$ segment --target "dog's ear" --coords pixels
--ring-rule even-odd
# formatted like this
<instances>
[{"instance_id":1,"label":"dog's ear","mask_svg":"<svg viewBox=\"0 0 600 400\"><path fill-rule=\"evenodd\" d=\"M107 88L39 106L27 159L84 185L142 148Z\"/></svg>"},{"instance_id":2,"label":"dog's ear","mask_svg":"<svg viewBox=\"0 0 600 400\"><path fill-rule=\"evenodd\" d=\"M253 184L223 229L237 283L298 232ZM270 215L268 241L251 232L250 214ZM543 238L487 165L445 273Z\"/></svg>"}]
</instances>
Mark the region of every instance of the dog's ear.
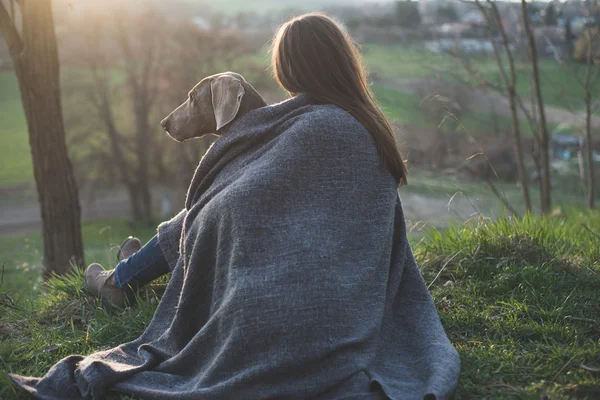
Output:
<instances>
[{"instance_id":1,"label":"dog's ear","mask_svg":"<svg viewBox=\"0 0 600 400\"><path fill-rule=\"evenodd\" d=\"M239 110L245 91L240 80L234 77L226 75L222 75L212 80L211 83L212 103L216 122L216 129L219 130L231 122L236 116Z\"/></svg>"}]
</instances>

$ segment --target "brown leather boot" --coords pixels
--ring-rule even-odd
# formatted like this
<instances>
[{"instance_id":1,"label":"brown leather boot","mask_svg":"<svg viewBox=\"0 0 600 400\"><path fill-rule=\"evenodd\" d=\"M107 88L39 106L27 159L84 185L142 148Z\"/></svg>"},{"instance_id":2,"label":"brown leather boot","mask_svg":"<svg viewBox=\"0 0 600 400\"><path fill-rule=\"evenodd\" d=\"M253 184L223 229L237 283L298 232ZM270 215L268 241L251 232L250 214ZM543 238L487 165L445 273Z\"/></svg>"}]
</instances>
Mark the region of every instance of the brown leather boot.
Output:
<instances>
[{"instance_id":1,"label":"brown leather boot","mask_svg":"<svg viewBox=\"0 0 600 400\"><path fill-rule=\"evenodd\" d=\"M117 286L115 280L115 270L105 270L100 264L94 263L87 267L84 273L84 289L91 294L102 299L103 305L116 307L121 309L125 307L127 303L133 301L133 292L129 289L122 289Z\"/></svg>"}]
</instances>

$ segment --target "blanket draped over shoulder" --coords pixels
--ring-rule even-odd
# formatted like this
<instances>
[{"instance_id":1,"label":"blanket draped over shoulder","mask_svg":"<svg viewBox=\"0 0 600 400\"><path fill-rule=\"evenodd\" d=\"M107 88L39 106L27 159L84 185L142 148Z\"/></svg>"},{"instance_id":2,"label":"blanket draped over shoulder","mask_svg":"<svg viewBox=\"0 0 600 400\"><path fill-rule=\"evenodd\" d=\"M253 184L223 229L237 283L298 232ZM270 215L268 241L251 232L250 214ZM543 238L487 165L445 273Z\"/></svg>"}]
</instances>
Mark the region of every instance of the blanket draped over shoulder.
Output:
<instances>
[{"instance_id":1,"label":"blanket draped over shoulder","mask_svg":"<svg viewBox=\"0 0 600 400\"><path fill-rule=\"evenodd\" d=\"M131 342L86 356L69 356L55 364L42 379L12 375L14 383L41 399L101 398L114 391L146 399L386 399L445 399L453 395L461 363L443 328L431 297L415 263L407 237L403 212L394 178L381 164L373 137L356 119L337 106L319 104L308 94L302 94L281 103L253 110L233 122L215 141L200 162L188 191L184 211L158 227L159 242L172 270L170 281L153 318L141 336Z\"/></svg>"}]
</instances>

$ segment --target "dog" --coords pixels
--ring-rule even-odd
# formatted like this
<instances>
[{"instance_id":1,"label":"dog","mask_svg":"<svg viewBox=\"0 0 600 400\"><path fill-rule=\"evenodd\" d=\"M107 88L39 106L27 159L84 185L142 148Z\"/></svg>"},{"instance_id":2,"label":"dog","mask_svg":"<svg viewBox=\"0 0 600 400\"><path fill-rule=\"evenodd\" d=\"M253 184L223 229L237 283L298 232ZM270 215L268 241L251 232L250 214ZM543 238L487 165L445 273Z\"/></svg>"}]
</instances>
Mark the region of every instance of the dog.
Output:
<instances>
[{"instance_id":1,"label":"dog","mask_svg":"<svg viewBox=\"0 0 600 400\"><path fill-rule=\"evenodd\" d=\"M188 99L161 121L161 125L174 140L181 142L193 138L198 138L208 134L219 135L221 130L237 118L254 109L268 105L258 92L239 74L232 72L224 72L204 78L189 92Z\"/></svg>"}]
</instances>

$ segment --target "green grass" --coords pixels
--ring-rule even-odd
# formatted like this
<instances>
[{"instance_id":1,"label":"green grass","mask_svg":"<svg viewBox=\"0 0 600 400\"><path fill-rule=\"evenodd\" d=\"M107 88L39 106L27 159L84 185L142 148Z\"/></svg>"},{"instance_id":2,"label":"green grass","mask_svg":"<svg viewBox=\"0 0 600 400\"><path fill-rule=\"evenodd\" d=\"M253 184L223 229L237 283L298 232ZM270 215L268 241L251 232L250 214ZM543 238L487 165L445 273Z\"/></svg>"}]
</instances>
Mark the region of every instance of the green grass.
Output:
<instances>
[{"instance_id":1,"label":"green grass","mask_svg":"<svg viewBox=\"0 0 600 400\"><path fill-rule=\"evenodd\" d=\"M600 213L572 211L564 218L527 217L521 220L501 219L493 223L479 222L472 226L459 226L443 231L432 231L415 246L416 258L422 269L426 283L431 284L431 291L443 323L462 360L462 371L457 399L539 399L543 394L553 399L582 398L598 398L600 391L600 377L596 371L600 366L600 290L600 240L584 229L582 223L595 227L600 226Z\"/></svg>"},{"instance_id":2,"label":"green grass","mask_svg":"<svg viewBox=\"0 0 600 400\"><path fill-rule=\"evenodd\" d=\"M21 103L18 85L13 73L4 72L0 72L0 122L1 120L0 129L1 150L0 157L0 186L6 186L25 183L33 181L33 171L29 147L26 122Z\"/></svg>"},{"instance_id":3,"label":"green grass","mask_svg":"<svg viewBox=\"0 0 600 400\"><path fill-rule=\"evenodd\" d=\"M456 194L467 197L478 211L488 214L494 209L498 209L499 200L488 185L484 182L476 180L467 180L460 177L443 175L438 172L414 169L409 171L409 184L401 189L401 193L419 194L427 198L448 200ZM585 208L585 199L582 195L577 176L564 175L556 178L553 184L552 193L552 202L553 208L559 211L575 207ZM524 213L524 208L521 190L516 184L504 182L494 182L495 186L514 208L520 213ZM534 214L540 212L540 194L537 186L530 182L530 195ZM596 188L596 195L600 199L600 188Z\"/></svg>"},{"instance_id":4,"label":"green grass","mask_svg":"<svg viewBox=\"0 0 600 400\"><path fill-rule=\"evenodd\" d=\"M0 72L0 134L0 187L32 184L34 180L33 169L29 145L27 126L21 102L17 79L13 72ZM86 146L93 142L102 143L107 140L100 123L96 123L96 116L87 101L83 101L76 95L62 97L63 113L66 121L74 117L87 116L76 126L67 126L67 144L71 137L85 133L87 138ZM276 85L272 78L265 79L265 75L256 70L253 66L267 64L267 56L264 49L257 53L241 57L230 65L222 65L220 70L234 70L243 73L249 81L261 86L261 91L268 85L268 89L273 89ZM61 68L62 89L65 94L75 82L85 81L87 71L78 68ZM115 115L119 126L127 130L130 123L127 113L129 105L123 96L115 96L114 103ZM80 161L87 156L87 149L80 145L75 146L70 145L68 150L72 161ZM118 86L124 82L124 76L122 72L115 70L110 73L113 85ZM160 119L165 116L156 116L156 127ZM185 100L185 92L181 100ZM89 178L94 178L91 172ZM79 163L74 163L76 168Z\"/></svg>"},{"instance_id":5,"label":"green grass","mask_svg":"<svg viewBox=\"0 0 600 400\"><path fill-rule=\"evenodd\" d=\"M42 284L40 276L40 268L43 255L43 241L40 233L36 233L13 237L0 237L0 266L4 263L4 281L0 291L8 292L16 301L24 301L40 295L42 288ZM128 235L134 235L146 241L156 234L156 228L138 228L131 230L125 219L108 219L84 224L82 232L85 245L85 258L88 263L97 262L107 267L114 266L118 246Z\"/></svg>"},{"instance_id":6,"label":"green grass","mask_svg":"<svg viewBox=\"0 0 600 400\"><path fill-rule=\"evenodd\" d=\"M367 44L360 47L365 61L370 71L375 72L383 76L391 78L412 79L425 78L429 77L438 70L443 70L452 71L456 70L456 65L450 56L428 52L421 50L403 46L391 45L390 46L371 44Z\"/></svg>"},{"instance_id":7,"label":"green grass","mask_svg":"<svg viewBox=\"0 0 600 400\"><path fill-rule=\"evenodd\" d=\"M510 118L498 115L493 117L487 113L470 111L462 117L449 114L443 115L437 118L432 117L425 113L424 102L429 101L437 101L432 99L425 99L420 96L392 89L381 84L373 84L373 90L377 100L389 118L400 125L405 124L432 128L439 127L445 130L474 135L491 135L495 133L490 127L494 117L498 134L512 131L512 122ZM523 134L531 134L531 127L524 121L519 121Z\"/></svg>"},{"instance_id":8,"label":"green grass","mask_svg":"<svg viewBox=\"0 0 600 400\"><path fill-rule=\"evenodd\" d=\"M7 400L12 399L30 399L29 395L17 390L10 380L7 374L11 372L34 376L41 376L59 359L72 354L88 354L98 350L110 348L134 339L142 332L151 319L159 300L157 293L153 288L149 287L138 295L137 305L117 313L107 312L102 308L99 300L86 295L82 288L82 276L80 272L64 278L51 280L48 284L46 292L34 300L21 305L19 309L6 308L0 316L0 398ZM164 284L152 286L160 292L164 288Z\"/></svg>"},{"instance_id":9,"label":"green grass","mask_svg":"<svg viewBox=\"0 0 600 400\"><path fill-rule=\"evenodd\" d=\"M600 240L582 228L582 222L594 227L600 226L600 213L572 210L562 217L547 218L529 217L522 219L476 220L468 226L455 226L445 230L431 230L417 242L413 241L413 249L448 334L461 356L462 370L456 399L538 399L545 394L554 399L581 398L596 399L600 388L600 375L593 370L600 368L600 290ZM71 354L87 354L135 339L150 321L157 303L156 292L149 290L143 294L138 306L110 314L102 310L98 301L87 296L81 291L82 277L77 274L63 280L51 280L46 292L18 302L19 310L0 306L0 398L8 400L29 398L16 390L6 376L10 372L41 377L57 360ZM129 232L123 222L116 220L85 225L87 256L101 260L113 259L108 249ZM23 239L4 239L0 240L4 249ZM36 237L28 235L32 249L36 246ZM16 261L25 257L25 253L11 256ZM23 282L11 291L23 290ZM152 231L139 232L149 237Z\"/></svg>"},{"instance_id":10,"label":"green grass","mask_svg":"<svg viewBox=\"0 0 600 400\"><path fill-rule=\"evenodd\" d=\"M418 49L395 45L388 46L370 44L363 46L363 53L370 70L389 78L414 79L428 78L433 76L446 80L453 80L457 77L468 80L468 75L456 61L449 55L432 53ZM585 66L578 64L571 65L572 73L553 59L544 59L539 62L541 75L542 89L545 104L568 109L582 109L583 90L576 76L583 78ZM495 82L500 83L500 74L497 66L493 58L474 59L473 64L483 76ZM525 99L529 99L530 78L529 65L524 63L517 63L518 79L518 91ZM600 80L598 80L593 92L600 90Z\"/></svg>"},{"instance_id":11,"label":"green grass","mask_svg":"<svg viewBox=\"0 0 600 400\"><path fill-rule=\"evenodd\" d=\"M440 121L430 121L422 111L420 105L422 100L419 96L391 89L383 85L374 84L372 88L377 100L389 118L394 122L400 124L411 124L419 126L437 126Z\"/></svg>"}]
</instances>

